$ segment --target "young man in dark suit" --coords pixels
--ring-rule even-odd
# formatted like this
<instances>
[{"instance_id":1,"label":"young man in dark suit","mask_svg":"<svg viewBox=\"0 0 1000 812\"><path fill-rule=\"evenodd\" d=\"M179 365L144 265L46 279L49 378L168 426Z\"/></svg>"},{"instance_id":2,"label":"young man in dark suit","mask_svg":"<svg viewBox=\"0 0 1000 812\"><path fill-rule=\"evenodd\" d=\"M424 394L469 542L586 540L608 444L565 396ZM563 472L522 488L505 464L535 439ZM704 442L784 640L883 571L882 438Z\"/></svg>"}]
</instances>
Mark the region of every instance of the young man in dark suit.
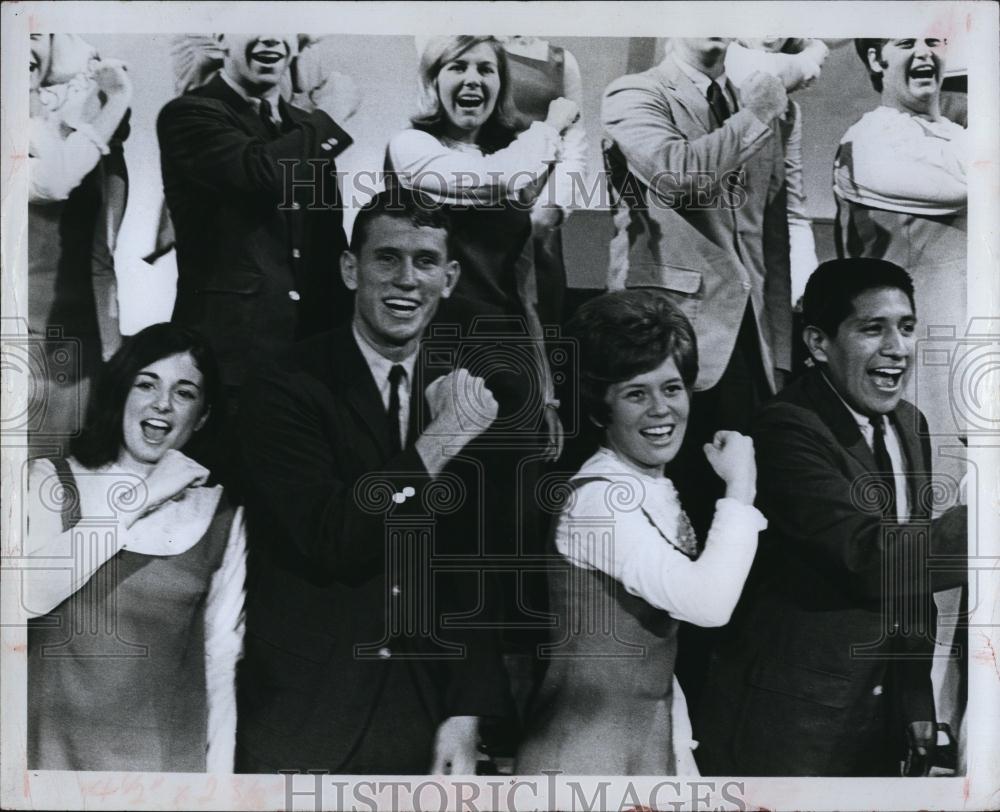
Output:
<instances>
[{"instance_id":1,"label":"young man in dark suit","mask_svg":"<svg viewBox=\"0 0 1000 812\"><path fill-rule=\"evenodd\" d=\"M498 647L488 632L442 627L442 615L460 611L456 574L434 569L432 555L472 551L479 545L475 532L461 529L480 497L455 466L463 445L490 426L498 406L482 380L459 368L433 380L420 350L422 337L441 300L453 291L460 269L449 253L449 222L441 211L422 208L403 189L380 194L357 215L350 249L341 260L343 279L356 294L353 322L300 344L246 384L239 413L247 492L248 558L246 652L238 673L237 771L313 770L361 774L475 773L478 717L504 715L509 699Z\"/></svg>"},{"instance_id":2,"label":"young man in dark suit","mask_svg":"<svg viewBox=\"0 0 1000 812\"><path fill-rule=\"evenodd\" d=\"M234 397L247 372L265 356L271 355L350 316L350 298L338 275L339 256L346 246L334 159L351 144L351 139L323 109L322 97L313 113L294 107L281 98L279 87L297 51L297 36L276 34L218 35L225 62L219 73L204 85L169 102L160 112L157 124L164 190L175 232L178 269L177 296L171 320L201 330L211 342L219 360L224 383Z\"/></svg>"},{"instance_id":3,"label":"young man in dark suit","mask_svg":"<svg viewBox=\"0 0 1000 812\"><path fill-rule=\"evenodd\" d=\"M926 420L901 394L914 367L916 318L910 275L892 263L874 259L844 259L823 263L808 281L804 298L804 339L815 365L764 407L755 420L753 434L758 460L758 506L770 523L727 638L714 657L704 704L699 765L709 775L899 776L901 762L909 755L907 774L922 774L930 763L937 736L930 674L935 630L932 592L965 581L966 508L954 506L935 521L929 515L934 501Z\"/></svg>"}]
</instances>

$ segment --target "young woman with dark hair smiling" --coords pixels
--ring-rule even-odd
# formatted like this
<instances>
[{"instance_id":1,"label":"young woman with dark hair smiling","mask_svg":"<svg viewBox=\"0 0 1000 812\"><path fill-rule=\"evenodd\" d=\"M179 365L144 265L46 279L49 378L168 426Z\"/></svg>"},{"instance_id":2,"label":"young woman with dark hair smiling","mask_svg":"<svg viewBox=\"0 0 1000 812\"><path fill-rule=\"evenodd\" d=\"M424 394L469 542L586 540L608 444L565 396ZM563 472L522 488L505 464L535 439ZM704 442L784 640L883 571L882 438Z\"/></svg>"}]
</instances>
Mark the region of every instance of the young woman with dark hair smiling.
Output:
<instances>
[{"instance_id":1,"label":"young woman with dark hair smiling","mask_svg":"<svg viewBox=\"0 0 1000 812\"><path fill-rule=\"evenodd\" d=\"M241 513L235 512L220 486L208 487L209 471L181 451L208 429L219 403L220 381L216 363L205 341L195 331L169 324L155 324L127 339L99 373L82 433L71 443L71 457L34 460L28 473L28 524L25 548L32 565L25 570L23 605L28 618L28 768L58 770L231 771L235 730L234 669L240 646L244 551Z\"/></svg>"}]
</instances>

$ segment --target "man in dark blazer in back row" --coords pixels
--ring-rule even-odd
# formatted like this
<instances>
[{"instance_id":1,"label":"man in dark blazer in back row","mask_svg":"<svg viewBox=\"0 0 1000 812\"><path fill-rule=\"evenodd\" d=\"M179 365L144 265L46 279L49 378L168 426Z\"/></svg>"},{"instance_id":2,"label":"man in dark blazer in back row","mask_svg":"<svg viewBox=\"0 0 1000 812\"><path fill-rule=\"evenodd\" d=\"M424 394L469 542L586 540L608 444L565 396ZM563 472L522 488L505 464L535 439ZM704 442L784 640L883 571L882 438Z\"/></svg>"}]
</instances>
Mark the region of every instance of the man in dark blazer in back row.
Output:
<instances>
[{"instance_id":1,"label":"man in dark blazer in back row","mask_svg":"<svg viewBox=\"0 0 1000 812\"><path fill-rule=\"evenodd\" d=\"M325 111L322 93L313 113L291 106L280 96L280 84L297 53L298 37L280 34L218 34L224 57L222 68L209 82L169 102L160 112L157 124L164 190L175 232L178 270L177 296L171 321L201 330L214 348L232 401L247 372L264 358L286 349L296 341L350 317L350 299L338 275L340 253L347 247L342 222L342 209L334 159L353 142Z\"/></svg>"},{"instance_id":2,"label":"man in dark blazer in back row","mask_svg":"<svg viewBox=\"0 0 1000 812\"><path fill-rule=\"evenodd\" d=\"M933 490L926 420L902 395L915 363L916 320L912 280L902 268L880 259L843 259L823 263L810 278L803 298L804 340L815 365L761 410L754 422L753 435L758 463L758 502L770 524L725 640L713 658L703 709L698 764L707 775L839 776L898 776L906 758L905 774L925 774L933 757L936 733L931 671L935 624L932 593L965 582L966 508L958 505L932 521Z\"/></svg>"},{"instance_id":3,"label":"man in dark blazer in back row","mask_svg":"<svg viewBox=\"0 0 1000 812\"><path fill-rule=\"evenodd\" d=\"M432 369L434 352L421 353L422 336L438 305L453 290L460 271L449 250L449 220L443 211L420 209L404 189L379 195L359 212L342 266L344 281L356 294L353 322L295 346L245 384L240 411L240 433L247 497L248 563L245 652L238 671L237 771L259 773L293 770L359 774L475 773L478 718L505 716L510 701L497 642L490 632L445 627L444 618L476 606L471 584L467 603L458 600L462 585L455 573L434 568L432 555L471 555L478 546L478 532L462 530L481 499L474 479L456 468L462 447L491 424L498 406L481 379L459 370Z\"/></svg>"}]
</instances>

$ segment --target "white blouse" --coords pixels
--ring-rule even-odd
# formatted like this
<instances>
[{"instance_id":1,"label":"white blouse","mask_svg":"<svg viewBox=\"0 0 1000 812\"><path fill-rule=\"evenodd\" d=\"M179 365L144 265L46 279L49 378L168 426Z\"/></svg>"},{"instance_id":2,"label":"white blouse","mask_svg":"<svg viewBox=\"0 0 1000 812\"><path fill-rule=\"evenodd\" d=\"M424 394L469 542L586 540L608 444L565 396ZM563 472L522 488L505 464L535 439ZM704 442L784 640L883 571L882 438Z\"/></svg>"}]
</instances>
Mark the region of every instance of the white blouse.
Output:
<instances>
[{"instance_id":1,"label":"white blouse","mask_svg":"<svg viewBox=\"0 0 1000 812\"><path fill-rule=\"evenodd\" d=\"M575 566L603 571L623 584L629 593L636 595L679 620L709 627L727 624L747 578L756 551L758 534L768 523L757 509L730 498L719 499L703 553L694 561L674 546L681 509L675 488L669 479L646 476L627 466L613 451L602 448L585 463L571 481L578 483L569 506L563 512L556 533L556 548Z\"/></svg>"},{"instance_id":2,"label":"white blouse","mask_svg":"<svg viewBox=\"0 0 1000 812\"><path fill-rule=\"evenodd\" d=\"M535 122L506 147L490 154L483 154L477 146L453 141L443 141L428 133L417 129L404 130L392 138L388 148L390 162L403 187L419 190L446 204L469 204L494 202L504 198L517 199L520 190L533 183L559 159L560 134L554 128L542 122Z\"/></svg>"}]
</instances>

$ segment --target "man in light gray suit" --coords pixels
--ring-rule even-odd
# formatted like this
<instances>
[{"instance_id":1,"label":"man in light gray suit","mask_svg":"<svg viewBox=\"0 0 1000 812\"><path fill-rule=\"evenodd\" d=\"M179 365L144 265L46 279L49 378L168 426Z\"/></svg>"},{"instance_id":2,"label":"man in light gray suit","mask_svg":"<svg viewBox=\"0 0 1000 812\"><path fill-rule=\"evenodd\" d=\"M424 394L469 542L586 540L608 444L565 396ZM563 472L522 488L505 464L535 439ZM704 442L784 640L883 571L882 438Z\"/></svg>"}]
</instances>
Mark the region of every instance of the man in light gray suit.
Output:
<instances>
[{"instance_id":1,"label":"man in light gray suit","mask_svg":"<svg viewBox=\"0 0 1000 812\"><path fill-rule=\"evenodd\" d=\"M720 428L747 432L755 410L783 384L791 359L790 271L780 114L787 108L787 97L779 79L758 73L747 78L739 92L723 73L729 40L724 38L671 39L665 60L644 73L620 77L606 89L602 106L606 159L616 201L616 235L612 242L608 281L609 289L648 285L666 289L692 322L698 343L699 371L685 445L671 469L699 537L704 540L717 498L722 495L700 449ZM685 657L683 639L678 671L686 691L698 694L706 655L699 644ZM690 680L685 680L685 670L694 665Z\"/></svg>"}]
</instances>

